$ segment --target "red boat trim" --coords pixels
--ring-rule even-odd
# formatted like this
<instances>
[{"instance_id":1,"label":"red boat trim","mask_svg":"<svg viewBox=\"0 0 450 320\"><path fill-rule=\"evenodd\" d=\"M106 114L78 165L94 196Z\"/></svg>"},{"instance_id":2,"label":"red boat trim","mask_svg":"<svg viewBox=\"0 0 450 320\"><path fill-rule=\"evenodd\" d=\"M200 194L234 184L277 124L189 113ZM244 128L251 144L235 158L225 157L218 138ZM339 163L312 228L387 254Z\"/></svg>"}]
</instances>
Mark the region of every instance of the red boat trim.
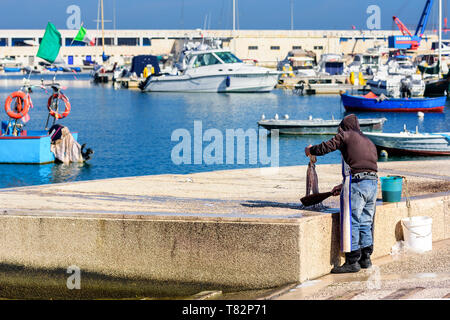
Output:
<instances>
[{"instance_id":1,"label":"red boat trim","mask_svg":"<svg viewBox=\"0 0 450 320\"><path fill-rule=\"evenodd\" d=\"M47 137L51 137L48 135L46 136L0 136L0 139L8 140L23 139L39 139Z\"/></svg>"},{"instance_id":2,"label":"red boat trim","mask_svg":"<svg viewBox=\"0 0 450 320\"><path fill-rule=\"evenodd\" d=\"M0 135L0 139L9 140L14 139L39 139L43 138L50 137L50 135L40 136L6 136ZM72 132L72 134L76 134L79 132Z\"/></svg>"},{"instance_id":3,"label":"red boat trim","mask_svg":"<svg viewBox=\"0 0 450 320\"><path fill-rule=\"evenodd\" d=\"M344 106L346 110L351 111L364 111L385 112L420 112L418 111L425 112L443 112L445 106L434 107L426 108L372 108L360 107Z\"/></svg>"}]
</instances>

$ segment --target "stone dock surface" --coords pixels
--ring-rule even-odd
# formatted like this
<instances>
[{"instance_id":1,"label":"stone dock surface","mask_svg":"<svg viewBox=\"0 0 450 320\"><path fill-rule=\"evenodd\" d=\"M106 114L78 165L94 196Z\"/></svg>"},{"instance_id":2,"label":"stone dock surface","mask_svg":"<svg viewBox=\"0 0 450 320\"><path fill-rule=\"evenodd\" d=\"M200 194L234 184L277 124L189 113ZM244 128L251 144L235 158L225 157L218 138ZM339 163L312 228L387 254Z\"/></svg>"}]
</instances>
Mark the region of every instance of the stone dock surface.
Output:
<instances>
[{"instance_id":1,"label":"stone dock surface","mask_svg":"<svg viewBox=\"0 0 450 320\"><path fill-rule=\"evenodd\" d=\"M63 270L72 265L78 266L82 271L106 277L199 285L204 289L233 290L262 289L303 282L329 273L333 265L342 261L339 251L339 232L338 197L331 197L324 202L325 210L319 211L302 208L299 199L305 194L306 165L276 168L231 170L198 173L185 175L174 174L132 177L5 189L0 190L1 221L0 226L0 262L3 266L49 270ZM438 160L379 163L379 175L406 175L412 207L410 215L425 215L433 217L433 242L450 238L450 159ZM409 215L404 201L397 203L382 203L380 189L375 222L375 258L388 255L392 246L402 238L400 219ZM316 166L320 192L328 191L341 182L340 165L320 165Z\"/></svg>"}]
</instances>

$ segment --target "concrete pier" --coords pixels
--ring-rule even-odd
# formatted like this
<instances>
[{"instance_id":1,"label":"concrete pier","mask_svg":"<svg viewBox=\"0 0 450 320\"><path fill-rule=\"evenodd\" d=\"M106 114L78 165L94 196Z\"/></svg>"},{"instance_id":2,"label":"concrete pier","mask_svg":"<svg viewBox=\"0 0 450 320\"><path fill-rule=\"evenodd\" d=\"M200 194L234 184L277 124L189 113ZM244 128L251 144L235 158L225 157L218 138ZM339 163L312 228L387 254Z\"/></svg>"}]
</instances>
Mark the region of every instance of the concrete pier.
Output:
<instances>
[{"instance_id":1,"label":"concrete pier","mask_svg":"<svg viewBox=\"0 0 450 320\"><path fill-rule=\"evenodd\" d=\"M219 171L182 175L165 175L134 177L17 188L0 190L0 264L42 270L63 270L72 265L78 266L82 273L93 273L111 278L193 284L209 290L235 290L271 288L291 283L297 283L329 273L334 264L340 263L338 199L334 196L323 203L329 209L322 211L305 210L298 201L305 193L306 165L278 168ZM411 215L425 215L433 218L433 242L450 238L450 160L445 160L406 162L381 162L379 175L402 175L407 177L412 206ZM400 219L409 215L404 202L386 204L380 200L376 206L374 258L388 255L392 246L402 238ZM340 182L340 165L319 165L317 167L320 192L328 191Z\"/></svg>"}]
</instances>

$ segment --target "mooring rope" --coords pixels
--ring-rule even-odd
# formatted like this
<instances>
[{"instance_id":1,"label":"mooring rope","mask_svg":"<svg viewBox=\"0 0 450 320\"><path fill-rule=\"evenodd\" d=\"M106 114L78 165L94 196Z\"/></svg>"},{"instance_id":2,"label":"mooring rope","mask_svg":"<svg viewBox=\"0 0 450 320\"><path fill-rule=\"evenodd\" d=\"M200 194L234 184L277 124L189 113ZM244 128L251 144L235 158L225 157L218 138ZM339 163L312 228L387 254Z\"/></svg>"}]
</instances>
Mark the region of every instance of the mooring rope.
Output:
<instances>
[{"instance_id":1,"label":"mooring rope","mask_svg":"<svg viewBox=\"0 0 450 320\"><path fill-rule=\"evenodd\" d=\"M407 178L405 176L401 176L405 183L405 192L406 204L408 212L408 218L411 218L411 206L410 199L409 195L408 188Z\"/></svg>"}]
</instances>

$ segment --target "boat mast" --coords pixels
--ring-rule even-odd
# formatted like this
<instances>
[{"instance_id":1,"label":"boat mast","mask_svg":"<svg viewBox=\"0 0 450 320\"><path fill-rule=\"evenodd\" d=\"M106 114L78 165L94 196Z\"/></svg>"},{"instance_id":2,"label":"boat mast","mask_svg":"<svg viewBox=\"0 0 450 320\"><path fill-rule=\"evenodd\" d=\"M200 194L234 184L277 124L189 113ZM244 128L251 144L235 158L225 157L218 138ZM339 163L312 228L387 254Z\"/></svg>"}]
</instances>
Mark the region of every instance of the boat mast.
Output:
<instances>
[{"instance_id":1,"label":"boat mast","mask_svg":"<svg viewBox=\"0 0 450 320\"><path fill-rule=\"evenodd\" d=\"M235 0L233 0L233 33L235 30L235 20L236 22L235 15Z\"/></svg>"},{"instance_id":2,"label":"boat mast","mask_svg":"<svg viewBox=\"0 0 450 320\"><path fill-rule=\"evenodd\" d=\"M294 22L293 12L294 6L293 0L289 0L291 1L291 9L290 7L291 11L291 30L295 29L293 28Z\"/></svg>"},{"instance_id":3,"label":"boat mast","mask_svg":"<svg viewBox=\"0 0 450 320\"><path fill-rule=\"evenodd\" d=\"M442 47L442 0L439 0L439 34L438 32L439 40L439 78L442 68L442 53L441 55Z\"/></svg>"},{"instance_id":4,"label":"boat mast","mask_svg":"<svg viewBox=\"0 0 450 320\"><path fill-rule=\"evenodd\" d=\"M103 0L101 0L101 19L102 35L102 43L103 53L105 52L104 37L104 13Z\"/></svg>"},{"instance_id":5,"label":"boat mast","mask_svg":"<svg viewBox=\"0 0 450 320\"><path fill-rule=\"evenodd\" d=\"M99 30L100 14L100 0L98 0L98 5L97 20L96 19L97 26L97 30L96 28L97 32L95 40L97 46L98 45L99 39L98 34Z\"/></svg>"}]
</instances>

